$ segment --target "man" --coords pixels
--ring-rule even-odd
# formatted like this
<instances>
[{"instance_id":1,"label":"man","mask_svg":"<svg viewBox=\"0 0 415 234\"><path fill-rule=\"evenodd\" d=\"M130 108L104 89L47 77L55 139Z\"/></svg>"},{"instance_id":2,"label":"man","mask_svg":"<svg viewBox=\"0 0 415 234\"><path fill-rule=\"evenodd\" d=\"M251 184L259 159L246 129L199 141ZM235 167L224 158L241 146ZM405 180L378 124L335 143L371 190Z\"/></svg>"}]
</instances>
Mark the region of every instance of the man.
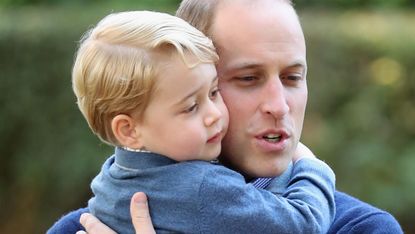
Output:
<instances>
[{"instance_id":1,"label":"man","mask_svg":"<svg viewBox=\"0 0 415 234\"><path fill-rule=\"evenodd\" d=\"M290 2L285 0L184 0L178 10L177 14L210 37L216 46L220 59L217 66L221 92L230 114L230 123L228 132L223 142L220 159L223 164L243 174L251 182L253 178L278 176L284 172L291 160L300 138L307 99L306 70L306 51L303 33L297 16ZM328 233L402 233L400 226L391 215L340 192L336 192L336 218ZM84 215L82 220L91 234L103 226L89 215ZM149 229L148 219L140 219L147 223L135 227ZM267 187L267 180L260 180L259 184L257 179L254 184ZM138 222L136 216L132 215L134 222ZM79 211L72 216L79 217ZM145 208L139 212L146 212Z\"/></svg>"}]
</instances>

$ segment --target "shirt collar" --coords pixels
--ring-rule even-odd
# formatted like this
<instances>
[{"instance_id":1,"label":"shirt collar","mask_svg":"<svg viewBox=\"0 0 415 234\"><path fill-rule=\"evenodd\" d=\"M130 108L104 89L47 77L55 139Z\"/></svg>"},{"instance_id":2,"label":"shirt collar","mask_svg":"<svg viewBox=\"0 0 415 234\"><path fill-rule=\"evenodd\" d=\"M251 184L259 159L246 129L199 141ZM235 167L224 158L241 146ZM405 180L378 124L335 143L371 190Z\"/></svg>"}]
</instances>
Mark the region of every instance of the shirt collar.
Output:
<instances>
[{"instance_id":1,"label":"shirt collar","mask_svg":"<svg viewBox=\"0 0 415 234\"><path fill-rule=\"evenodd\" d=\"M151 152L138 152L130 151L116 146L115 151L115 163L125 168L136 169L146 169L154 167L164 166L176 163L178 162L163 155Z\"/></svg>"}]
</instances>

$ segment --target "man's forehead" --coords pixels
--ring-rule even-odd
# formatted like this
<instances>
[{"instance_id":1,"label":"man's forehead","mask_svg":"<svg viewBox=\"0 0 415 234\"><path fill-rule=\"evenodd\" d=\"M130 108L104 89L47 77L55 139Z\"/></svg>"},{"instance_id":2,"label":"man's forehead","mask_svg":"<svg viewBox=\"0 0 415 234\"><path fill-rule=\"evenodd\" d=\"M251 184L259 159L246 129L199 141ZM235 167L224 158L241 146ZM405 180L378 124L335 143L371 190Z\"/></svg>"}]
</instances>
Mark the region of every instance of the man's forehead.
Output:
<instances>
[{"instance_id":1,"label":"man's forehead","mask_svg":"<svg viewBox=\"0 0 415 234\"><path fill-rule=\"evenodd\" d=\"M252 3L245 3L247 2L242 0L240 1L226 1L217 8L211 28L211 35L213 39L221 36L218 34L227 34L227 37L237 32L244 33L248 32L249 30L256 29L264 31L274 28L274 29L283 28L294 31L303 33L296 13L292 6L277 0L265 0L251 1L256 2L255 7L251 7ZM258 3L263 2L263 5Z\"/></svg>"}]
</instances>

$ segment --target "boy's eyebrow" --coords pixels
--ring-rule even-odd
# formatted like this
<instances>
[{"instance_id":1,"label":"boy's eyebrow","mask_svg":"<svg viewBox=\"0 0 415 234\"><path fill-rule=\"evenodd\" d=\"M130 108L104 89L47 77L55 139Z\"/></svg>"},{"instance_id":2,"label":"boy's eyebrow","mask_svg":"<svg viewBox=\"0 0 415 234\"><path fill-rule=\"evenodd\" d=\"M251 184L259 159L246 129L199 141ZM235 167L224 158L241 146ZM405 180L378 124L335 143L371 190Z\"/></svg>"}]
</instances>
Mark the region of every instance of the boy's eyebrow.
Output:
<instances>
[{"instance_id":1,"label":"boy's eyebrow","mask_svg":"<svg viewBox=\"0 0 415 234\"><path fill-rule=\"evenodd\" d=\"M176 104L176 105L180 105L179 104L184 102L189 98L195 95L202 87L199 87L197 88L193 91L184 97L179 100ZM212 84L218 80L218 76L215 76L212 80L211 82Z\"/></svg>"},{"instance_id":2,"label":"boy's eyebrow","mask_svg":"<svg viewBox=\"0 0 415 234\"><path fill-rule=\"evenodd\" d=\"M218 80L218 76L215 76L212 80L211 82L212 84L216 82Z\"/></svg>"}]
</instances>

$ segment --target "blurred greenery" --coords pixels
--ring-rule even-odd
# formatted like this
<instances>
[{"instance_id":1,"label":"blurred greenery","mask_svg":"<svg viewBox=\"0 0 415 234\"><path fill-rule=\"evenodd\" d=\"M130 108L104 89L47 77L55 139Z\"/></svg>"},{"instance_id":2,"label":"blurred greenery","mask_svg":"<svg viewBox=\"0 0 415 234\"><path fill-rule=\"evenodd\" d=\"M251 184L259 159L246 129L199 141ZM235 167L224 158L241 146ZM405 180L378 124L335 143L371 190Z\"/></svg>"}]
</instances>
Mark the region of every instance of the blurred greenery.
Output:
<instances>
[{"instance_id":1,"label":"blurred greenery","mask_svg":"<svg viewBox=\"0 0 415 234\"><path fill-rule=\"evenodd\" d=\"M308 52L308 63L309 102L304 129L303 140L318 155L333 167L337 175L337 185L339 189L392 213L400 222L407 233L415 233L415 224L411 221L412 212L415 208L415 177L411 175L415 165L415 30L415 13L412 1L365 1L364 8L350 6L362 1L333 1L330 8L322 8L323 1L307 0L312 7L307 7L306 1L298 0L299 12L306 36ZM77 41L88 28L110 12L123 10L154 9L173 13L180 0L104 1L77 0L70 3L62 0L0 0L0 122L1 155L0 162L0 233L43 233L58 218L66 212L84 206L91 195L89 184L112 149L102 143L91 133L76 106L70 83L70 72Z\"/></svg>"},{"instance_id":2,"label":"blurred greenery","mask_svg":"<svg viewBox=\"0 0 415 234\"><path fill-rule=\"evenodd\" d=\"M415 233L415 227L410 214L415 207L415 178L409 174L414 170L415 160L415 31L414 25L415 10L349 10L335 11L331 10L301 11L301 17L307 40L308 58L309 105L304 128L303 139L316 153L333 167L337 176L337 188L381 208L388 210L397 217L407 233Z\"/></svg>"},{"instance_id":3,"label":"blurred greenery","mask_svg":"<svg viewBox=\"0 0 415 234\"><path fill-rule=\"evenodd\" d=\"M316 7L323 7L328 8L326 7L341 9L351 9L356 8L361 9L363 8L368 9L391 8L414 7L415 3L413 0L329 0L331 1L323 0L292 0L297 8L301 9L305 8Z\"/></svg>"}]
</instances>

